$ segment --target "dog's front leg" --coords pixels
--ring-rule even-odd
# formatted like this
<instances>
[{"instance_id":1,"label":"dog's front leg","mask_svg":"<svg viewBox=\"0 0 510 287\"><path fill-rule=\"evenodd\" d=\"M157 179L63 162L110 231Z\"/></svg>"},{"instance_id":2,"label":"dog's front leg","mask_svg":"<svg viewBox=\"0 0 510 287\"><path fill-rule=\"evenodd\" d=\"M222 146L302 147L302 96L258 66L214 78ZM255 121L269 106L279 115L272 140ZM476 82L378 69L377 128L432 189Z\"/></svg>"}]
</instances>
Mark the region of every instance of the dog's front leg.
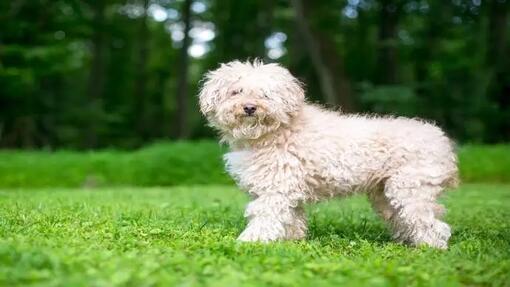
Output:
<instances>
[{"instance_id":1,"label":"dog's front leg","mask_svg":"<svg viewBox=\"0 0 510 287\"><path fill-rule=\"evenodd\" d=\"M255 241L266 242L278 240L284 240L301 239L306 236L306 220L303 208L298 200L291 200L288 195L276 194L267 194L259 197L249 203L244 214L248 219L248 225L238 238L241 241Z\"/></svg>"}]
</instances>

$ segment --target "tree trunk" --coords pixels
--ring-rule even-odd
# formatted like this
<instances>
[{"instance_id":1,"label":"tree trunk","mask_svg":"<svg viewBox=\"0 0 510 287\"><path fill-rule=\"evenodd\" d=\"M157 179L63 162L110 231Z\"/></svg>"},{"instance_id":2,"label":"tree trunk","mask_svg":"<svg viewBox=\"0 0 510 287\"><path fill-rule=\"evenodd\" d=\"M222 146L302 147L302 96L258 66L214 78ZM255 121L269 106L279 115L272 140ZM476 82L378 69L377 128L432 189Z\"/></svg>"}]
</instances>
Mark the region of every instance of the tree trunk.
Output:
<instances>
[{"instance_id":1,"label":"tree trunk","mask_svg":"<svg viewBox=\"0 0 510 287\"><path fill-rule=\"evenodd\" d=\"M351 90L350 83L344 72L343 61L336 48L336 45L329 35L324 35L313 29L309 20L310 16L313 12L314 4L312 0L290 0L294 9L297 28L302 37L304 42L313 66L319 80L319 85L327 103L334 106L340 105L344 111L349 111L353 109L351 95Z\"/></svg>"},{"instance_id":2,"label":"tree trunk","mask_svg":"<svg viewBox=\"0 0 510 287\"><path fill-rule=\"evenodd\" d=\"M92 1L93 17L93 30L92 42L93 48L92 53L92 60L88 82L87 91L89 119L87 125L85 133L85 147L90 148L95 148L98 144L98 134L97 136L99 121L98 116L102 108L101 101L103 96L105 79L105 60L106 52L104 28L105 24L105 4L104 0Z\"/></svg>"},{"instance_id":3,"label":"tree trunk","mask_svg":"<svg viewBox=\"0 0 510 287\"><path fill-rule=\"evenodd\" d=\"M189 137L188 114L188 82L189 58L188 49L190 45L190 40L189 31L191 27L191 8L192 0L185 0L183 4L181 15L182 15L182 20L184 24L184 36L180 52L179 67L178 71L179 75L177 86L177 118L176 122L177 126L177 138L184 139Z\"/></svg>"},{"instance_id":4,"label":"tree trunk","mask_svg":"<svg viewBox=\"0 0 510 287\"><path fill-rule=\"evenodd\" d=\"M140 24L138 38L138 54L136 64L136 71L137 75L134 89L136 125L137 134L141 137L143 141L147 140L150 134L149 126L147 116L147 96L146 92L147 80L147 74L148 44L148 34L147 17L149 0L143 0L143 15L140 19Z\"/></svg>"},{"instance_id":5,"label":"tree trunk","mask_svg":"<svg viewBox=\"0 0 510 287\"><path fill-rule=\"evenodd\" d=\"M415 66L414 65L415 75L415 81L417 85L415 90L418 97L423 100L430 100L425 98L430 95L429 78L429 70L428 68L431 62L436 56L436 52L439 48L441 38L443 37L451 15L449 6L444 2L439 1L435 2L432 2L425 20L424 30L416 37L422 41L418 43L417 48L414 52Z\"/></svg>"},{"instance_id":6,"label":"tree trunk","mask_svg":"<svg viewBox=\"0 0 510 287\"><path fill-rule=\"evenodd\" d=\"M507 40L508 16L510 5L510 1L503 2L496 0L488 1L489 9L488 46L486 60L490 73L490 79L487 92L488 98L493 100L497 104L499 111L499 116L496 123L495 132L492 132L491 141L504 141L510 139L510 74L508 70L509 61Z\"/></svg>"},{"instance_id":7,"label":"tree trunk","mask_svg":"<svg viewBox=\"0 0 510 287\"><path fill-rule=\"evenodd\" d=\"M379 0L379 21L378 44L378 48L377 65L376 69L377 73L376 78L378 84L395 84L398 80L397 70L398 66L398 51L397 47L398 39L398 25L401 9L401 5L399 0Z\"/></svg>"}]
</instances>

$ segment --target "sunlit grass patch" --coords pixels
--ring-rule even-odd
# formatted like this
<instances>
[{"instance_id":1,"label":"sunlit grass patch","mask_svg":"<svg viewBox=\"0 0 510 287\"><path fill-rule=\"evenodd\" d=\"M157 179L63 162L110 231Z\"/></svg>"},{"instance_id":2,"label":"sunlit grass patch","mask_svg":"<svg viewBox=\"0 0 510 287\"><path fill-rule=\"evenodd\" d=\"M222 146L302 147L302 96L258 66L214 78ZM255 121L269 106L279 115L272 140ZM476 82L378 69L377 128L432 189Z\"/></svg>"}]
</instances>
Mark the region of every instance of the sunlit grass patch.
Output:
<instances>
[{"instance_id":1,"label":"sunlit grass patch","mask_svg":"<svg viewBox=\"0 0 510 287\"><path fill-rule=\"evenodd\" d=\"M263 244L244 244L234 241L246 223L242 215L248 197L231 186L201 186L162 188L47 189L21 189L0 191L0 285L7 286L37 284L56 286L168 286L177 285L251 286L272 285L297 286L323 285L374 286L486 285L501 286L510 284L510 185L465 185L460 190L449 192L443 200L449 210L446 220L452 225L453 234L449 251L442 251L426 248L410 248L392 242L384 223L374 214L364 197L356 197L341 201L335 200L308 207L310 231L306 241Z\"/></svg>"}]
</instances>

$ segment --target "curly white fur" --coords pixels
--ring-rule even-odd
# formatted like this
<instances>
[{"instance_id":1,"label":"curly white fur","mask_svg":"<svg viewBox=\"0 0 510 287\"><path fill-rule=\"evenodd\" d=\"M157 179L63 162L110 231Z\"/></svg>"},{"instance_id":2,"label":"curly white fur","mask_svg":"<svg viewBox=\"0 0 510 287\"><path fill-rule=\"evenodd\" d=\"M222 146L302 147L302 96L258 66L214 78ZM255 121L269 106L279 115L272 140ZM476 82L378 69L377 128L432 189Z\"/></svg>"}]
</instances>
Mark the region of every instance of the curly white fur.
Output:
<instances>
[{"instance_id":1,"label":"curly white fur","mask_svg":"<svg viewBox=\"0 0 510 287\"><path fill-rule=\"evenodd\" d=\"M359 192L366 192L375 209L390 225L396 240L414 245L426 245L445 249L450 235L450 227L440 219L444 209L436 201L443 189L457 185L457 160L452 143L442 130L430 123L414 119L342 114L338 112L328 111L318 106L306 103L301 83L286 69L276 64L264 64L259 61L244 63L234 60L206 74L199 97L201 110L211 125L220 132L222 140L230 146L231 152L225 155L227 170L242 189L247 190L253 199L247 206L245 214L249 221L248 225L238 238L243 241L268 241L305 238L307 230L303 204L337 196L344 196ZM247 104L256 106L256 112L250 116L243 109Z\"/></svg>"}]
</instances>

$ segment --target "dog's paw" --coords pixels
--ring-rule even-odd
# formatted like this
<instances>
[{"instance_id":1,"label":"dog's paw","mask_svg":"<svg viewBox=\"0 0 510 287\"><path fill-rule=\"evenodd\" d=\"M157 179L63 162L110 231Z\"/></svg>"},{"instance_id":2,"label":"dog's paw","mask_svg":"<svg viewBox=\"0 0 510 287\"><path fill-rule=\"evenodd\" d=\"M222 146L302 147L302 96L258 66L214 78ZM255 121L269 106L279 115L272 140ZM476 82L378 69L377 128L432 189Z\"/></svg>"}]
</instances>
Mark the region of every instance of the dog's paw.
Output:
<instances>
[{"instance_id":1,"label":"dog's paw","mask_svg":"<svg viewBox=\"0 0 510 287\"><path fill-rule=\"evenodd\" d=\"M249 242L268 242L286 239L285 234L285 229L281 223L275 223L274 221L254 220L248 224L246 228L240 235L237 239L238 241Z\"/></svg>"},{"instance_id":2,"label":"dog's paw","mask_svg":"<svg viewBox=\"0 0 510 287\"><path fill-rule=\"evenodd\" d=\"M437 221L434 225L429 232L429 237L427 241L424 242L429 246L440 249L447 249L448 247L448 239L449 239L451 235L451 231L450 227L446 223L439 221Z\"/></svg>"},{"instance_id":3,"label":"dog's paw","mask_svg":"<svg viewBox=\"0 0 510 287\"><path fill-rule=\"evenodd\" d=\"M240 235L237 239L238 241L247 242L261 242L265 243L278 240L285 239L284 236L281 235L275 232L269 232L266 230L255 230L252 228L246 228Z\"/></svg>"},{"instance_id":4,"label":"dog's paw","mask_svg":"<svg viewBox=\"0 0 510 287\"><path fill-rule=\"evenodd\" d=\"M448 240L451 235L451 230L449 226L445 223L440 221L436 221L433 225L423 229L418 229L415 233L420 235L412 239L412 245L419 246L423 245L435 248L444 250L448 248Z\"/></svg>"}]
</instances>

